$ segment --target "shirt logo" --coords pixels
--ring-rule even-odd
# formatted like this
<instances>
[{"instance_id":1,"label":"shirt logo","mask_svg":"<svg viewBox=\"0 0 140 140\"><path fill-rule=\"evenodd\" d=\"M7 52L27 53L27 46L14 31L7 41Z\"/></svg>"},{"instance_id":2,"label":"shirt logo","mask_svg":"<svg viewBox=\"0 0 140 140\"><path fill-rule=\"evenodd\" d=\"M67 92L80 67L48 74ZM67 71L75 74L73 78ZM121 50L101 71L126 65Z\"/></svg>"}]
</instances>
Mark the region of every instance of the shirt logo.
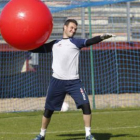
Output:
<instances>
[{"instance_id":1,"label":"shirt logo","mask_svg":"<svg viewBox=\"0 0 140 140\"><path fill-rule=\"evenodd\" d=\"M58 43L57 47L61 47L63 45L59 44Z\"/></svg>"}]
</instances>

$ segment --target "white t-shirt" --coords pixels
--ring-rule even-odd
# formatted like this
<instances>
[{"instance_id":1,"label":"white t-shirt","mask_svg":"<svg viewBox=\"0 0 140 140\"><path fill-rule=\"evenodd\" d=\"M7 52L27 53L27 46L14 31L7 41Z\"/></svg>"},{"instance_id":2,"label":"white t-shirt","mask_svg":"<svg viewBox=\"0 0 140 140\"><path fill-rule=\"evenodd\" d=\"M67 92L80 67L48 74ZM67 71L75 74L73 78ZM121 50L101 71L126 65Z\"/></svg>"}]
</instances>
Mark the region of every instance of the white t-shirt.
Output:
<instances>
[{"instance_id":1,"label":"white t-shirt","mask_svg":"<svg viewBox=\"0 0 140 140\"><path fill-rule=\"evenodd\" d=\"M53 58L52 65L53 72L52 76L58 79L67 80L79 79L79 59L80 49L83 47L85 47L86 39L79 39L73 38L69 38L67 39L62 39L55 42L52 48L52 53Z\"/></svg>"}]
</instances>

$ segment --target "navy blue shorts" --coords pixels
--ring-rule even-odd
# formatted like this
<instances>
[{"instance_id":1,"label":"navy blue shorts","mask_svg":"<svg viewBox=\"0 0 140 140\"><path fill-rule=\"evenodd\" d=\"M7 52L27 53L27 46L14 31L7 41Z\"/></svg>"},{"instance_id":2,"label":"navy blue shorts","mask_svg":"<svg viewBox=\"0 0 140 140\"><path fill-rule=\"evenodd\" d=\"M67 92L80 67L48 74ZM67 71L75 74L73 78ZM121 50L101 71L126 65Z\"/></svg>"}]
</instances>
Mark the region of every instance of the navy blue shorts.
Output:
<instances>
[{"instance_id":1,"label":"navy blue shorts","mask_svg":"<svg viewBox=\"0 0 140 140\"><path fill-rule=\"evenodd\" d=\"M45 109L53 110L57 111L61 110L61 107L63 103L64 99L67 93L68 94L74 99L74 100L76 104L77 108L78 108L82 105L90 102L89 101L89 100L84 87L83 88L82 83L80 79L72 80L63 80L57 79L53 77L52 77L49 85L46 97Z\"/></svg>"}]
</instances>

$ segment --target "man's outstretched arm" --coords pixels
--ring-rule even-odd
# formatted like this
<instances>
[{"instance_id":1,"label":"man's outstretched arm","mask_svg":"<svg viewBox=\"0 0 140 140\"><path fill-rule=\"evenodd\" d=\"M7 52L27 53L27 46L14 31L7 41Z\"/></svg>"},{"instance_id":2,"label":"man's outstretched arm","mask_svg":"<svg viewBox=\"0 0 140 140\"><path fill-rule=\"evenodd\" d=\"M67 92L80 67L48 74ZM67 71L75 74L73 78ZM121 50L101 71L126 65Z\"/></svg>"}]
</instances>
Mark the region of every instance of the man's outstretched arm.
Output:
<instances>
[{"instance_id":1,"label":"man's outstretched arm","mask_svg":"<svg viewBox=\"0 0 140 140\"><path fill-rule=\"evenodd\" d=\"M86 46L90 46L91 45L96 44L106 39L108 39L115 36L115 35L107 33L100 36L97 36L90 39L87 39L86 44Z\"/></svg>"},{"instance_id":2,"label":"man's outstretched arm","mask_svg":"<svg viewBox=\"0 0 140 140\"><path fill-rule=\"evenodd\" d=\"M52 48L54 43L55 43L56 40L54 40L48 43L46 43L42 45L36 49L32 50L30 50L30 52L37 53L47 53L52 52Z\"/></svg>"}]
</instances>

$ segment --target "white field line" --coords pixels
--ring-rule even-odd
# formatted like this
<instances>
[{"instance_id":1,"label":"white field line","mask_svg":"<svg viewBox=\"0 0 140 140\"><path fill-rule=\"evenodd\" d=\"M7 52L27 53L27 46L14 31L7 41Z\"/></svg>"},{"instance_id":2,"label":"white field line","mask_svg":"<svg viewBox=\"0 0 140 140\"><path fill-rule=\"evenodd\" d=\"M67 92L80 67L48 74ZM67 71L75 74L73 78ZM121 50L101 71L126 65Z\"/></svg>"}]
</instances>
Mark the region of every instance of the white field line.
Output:
<instances>
[{"instance_id":1,"label":"white field line","mask_svg":"<svg viewBox=\"0 0 140 140\"><path fill-rule=\"evenodd\" d=\"M105 111L101 112L103 111L99 112L92 112L92 115L101 114L109 114L122 113L127 113L140 112L140 110L130 110L128 111ZM28 115L26 116L15 116L10 118L9 117L5 118L0 118L1 119L7 119L20 118L18 119L22 118L26 118L28 116L29 118L30 117L35 117L33 116L29 116ZM77 115L76 111L75 113L73 112L72 114L72 112L67 115ZM59 112L60 116L62 114L68 113L66 112ZM41 113L40 115L42 115ZM9 112L9 114L10 114L10 113ZM54 115L55 115L55 114L54 113ZM78 115L79 115L79 114L78 113Z\"/></svg>"},{"instance_id":2,"label":"white field line","mask_svg":"<svg viewBox=\"0 0 140 140\"><path fill-rule=\"evenodd\" d=\"M102 128L98 128L92 129L93 131L102 130L111 130L124 129L135 129L140 128L140 126L129 126L125 127L116 127ZM61 133L65 133L76 132L81 132L79 131L84 132L84 130L71 130L69 131L57 131L51 132L47 131L47 134ZM40 132L31 132L27 133L29 132L23 133L21 132L20 134L18 131L18 135L26 135L37 134ZM13 132L0 132L0 134L4 134L15 135L16 134L17 135L16 131L15 133Z\"/></svg>"}]
</instances>

